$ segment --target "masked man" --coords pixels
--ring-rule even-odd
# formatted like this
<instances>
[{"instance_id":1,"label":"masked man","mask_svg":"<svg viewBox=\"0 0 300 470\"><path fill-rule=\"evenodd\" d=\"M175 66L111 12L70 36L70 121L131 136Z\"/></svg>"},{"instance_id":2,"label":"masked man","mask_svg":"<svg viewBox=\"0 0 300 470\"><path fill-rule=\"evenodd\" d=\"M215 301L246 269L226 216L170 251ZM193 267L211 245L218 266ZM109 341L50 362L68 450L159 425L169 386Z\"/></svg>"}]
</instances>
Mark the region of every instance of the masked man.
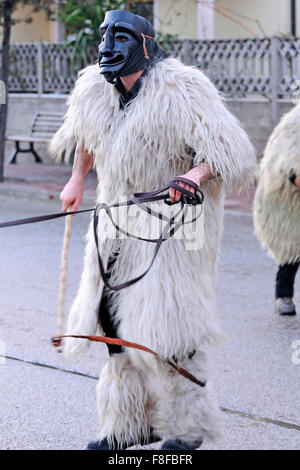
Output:
<instances>
[{"instance_id":1,"label":"masked man","mask_svg":"<svg viewBox=\"0 0 300 470\"><path fill-rule=\"evenodd\" d=\"M183 239L170 239L164 243L149 273L137 283L115 295L105 289L99 273L92 224L88 233L84 269L78 293L71 310L68 322L68 334L95 334L99 321L107 336L114 335L149 347L165 358L172 358L200 379L207 380L207 348L220 337L215 305L215 276L222 228L224 188L238 189L252 182L256 162L253 148L240 124L228 111L214 86L204 74L195 68L185 66L178 60L167 58L154 39L155 33L150 23L144 18L123 10L108 12L100 27L101 37L99 65L92 65L81 71L69 101L65 123L52 143L52 151L56 152L72 139L78 144L72 177L62 192L63 210L70 206L75 209L80 205L84 177L91 165L95 166L99 180L97 200L103 202L117 202L120 196L128 198L136 191L143 192L162 187L175 176L181 175L199 185L204 194L204 247L200 250L186 250ZM115 347L103 368L97 389L97 399L101 439L88 448L107 449L122 448L156 439L165 441L161 449L196 449L205 437L214 438L219 434L218 408L210 396L211 383L201 387L185 379L145 352ZM107 260L112 285L139 275L149 264L153 254L153 244L142 241L106 239L99 226L101 256ZM65 352L74 358L80 358L88 346L88 341L68 339ZM169 190L171 199L174 203L182 197L180 191Z\"/></svg>"},{"instance_id":2,"label":"masked man","mask_svg":"<svg viewBox=\"0 0 300 470\"><path fill-rule=\"evenodd\" d=\"M293 301L295 277L299 266L300 258L300 103L284 116L273 132L269 139L261 165L261 172L254 202L254 221L256 233L262 244L279 265L276 277L275 300L275 312L281 315L296 315L296 309Z\"/></svg>"}]
</instances>

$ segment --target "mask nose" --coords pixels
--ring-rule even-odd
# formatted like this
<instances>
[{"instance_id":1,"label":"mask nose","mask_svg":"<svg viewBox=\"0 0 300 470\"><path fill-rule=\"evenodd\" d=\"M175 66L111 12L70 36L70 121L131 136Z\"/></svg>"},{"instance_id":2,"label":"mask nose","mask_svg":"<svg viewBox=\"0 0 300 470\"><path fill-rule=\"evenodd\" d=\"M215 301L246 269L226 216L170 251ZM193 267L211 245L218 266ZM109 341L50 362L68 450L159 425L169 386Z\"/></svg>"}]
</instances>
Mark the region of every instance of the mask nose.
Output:
<instances>
[{"instance_id":1,"label":"mask nose","mask_svg":"<svg viewBox=\"0 0 300 470\"><path fill-rule=\"evenodd\" d=\"M102 56L109 57L113 55L114 41L114 27L115 26L111 25L106 30L103 42L100 44L99 51L100 52Z\"/></svg>"}]
</instances>

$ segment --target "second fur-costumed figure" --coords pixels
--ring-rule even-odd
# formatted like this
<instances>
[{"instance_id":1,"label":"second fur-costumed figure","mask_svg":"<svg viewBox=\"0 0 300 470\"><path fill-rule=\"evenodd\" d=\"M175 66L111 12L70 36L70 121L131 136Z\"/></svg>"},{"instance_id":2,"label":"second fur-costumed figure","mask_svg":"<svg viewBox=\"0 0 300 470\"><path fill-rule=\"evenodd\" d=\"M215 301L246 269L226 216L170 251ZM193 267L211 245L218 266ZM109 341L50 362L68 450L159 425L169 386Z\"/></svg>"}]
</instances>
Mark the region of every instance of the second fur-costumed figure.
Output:
<instances>
[{"instance_id":1,"label":"second fur-costumed figure","mask_svg":"<svg viewBox=\"0 0 300 470\"><path fill-rule=\"evenodd\" d=\"M262 160L260 176L254 202L254 222L256 234L262 245L276 261L279 266L276 277L275 300L275 312L282 315L296 315L296 308L293 301L294 291L294 283L300 260L300 102L292 110L283 116L270 137Z\"/></svg>"}]
</instances>

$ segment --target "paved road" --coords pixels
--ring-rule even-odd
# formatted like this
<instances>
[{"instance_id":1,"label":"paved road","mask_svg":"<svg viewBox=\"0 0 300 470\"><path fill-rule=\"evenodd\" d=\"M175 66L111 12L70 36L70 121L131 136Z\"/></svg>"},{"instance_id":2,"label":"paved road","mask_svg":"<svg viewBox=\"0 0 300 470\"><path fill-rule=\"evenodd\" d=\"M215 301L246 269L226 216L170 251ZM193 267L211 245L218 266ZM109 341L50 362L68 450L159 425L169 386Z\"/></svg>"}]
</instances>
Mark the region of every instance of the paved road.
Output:
<instances>
[{"instance_id":1,"label":"paved road","mask_svg":"<svg viewBox=\"0 0 300 470\"><path fill-rule=\"evenodd\" d=\"M4 364L0 364L0 449L80 449L97 434L97 421L95 409L95 391L96 379L106 357L106 346L94 344L82 363L75 364L65 359L54 350L49 340L55 330L57 294L61 244L64 225L64 221L54 221L29 226L0 230L0 340L5 342L7 356ZM300 366L292 363L292 343L300 338L300 318L278 318L273 313L273 288L276 266L261 250L253 234L251 215L226 212L218 286L219 314L228 339L213 355L213 380L218 400L224 412L224 437L216 444L205 443L202 449L300 449ZM35 200L31 197L21 199L19 194L12 197L0 193L0 219L5 220L59 211L58 200ZM74 217L68 280L67 309L74 298L81 270L85 235L89 215ZM296 301L300 315L300 277L298 276L296 287Z\"/></svg>"}]
</instances>

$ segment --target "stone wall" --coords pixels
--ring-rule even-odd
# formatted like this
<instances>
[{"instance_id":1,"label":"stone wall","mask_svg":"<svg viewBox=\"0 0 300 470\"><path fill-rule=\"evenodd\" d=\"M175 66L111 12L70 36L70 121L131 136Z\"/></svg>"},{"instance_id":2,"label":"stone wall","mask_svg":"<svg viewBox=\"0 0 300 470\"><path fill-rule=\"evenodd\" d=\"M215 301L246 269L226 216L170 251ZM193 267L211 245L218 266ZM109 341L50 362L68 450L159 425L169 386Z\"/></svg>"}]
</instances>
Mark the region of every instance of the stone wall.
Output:
<instances>
[{"instance_id":1,"label":"stone wall","mask_svg":"<svg viewBox=\"0 0 300 470\"><path fill-rule=\"evenodd\" d=\"M66 95L43 95L40 97L36 94L10 94L9 99L7 135L28 135L36 112L39 111L48 111L62 113L66 112ZM44 161L49 163L51 161L47 151L47 145L43 144L35 144L35 147L43 160ZM8 160L16 145L12 142L7 142L6 149L6 160ZM29 153L19 153L17 159L32 159L34 162L34 157ZM25 148L29 145L25 143L21 143L21 148Z\"/></svg>"},{"instance_id":2,"label":"stone wall","mask_svg":"<svg viewBox=\"0 0 300 470\"><path fill-rule=\"evenodd\" d=\"M274 128L280 120L281 116L291 110L294 105L291 100L277 100L276 119L273 118L272 101L265 99L254 98L256 99L246 98L248 99L231 99L227 100L227 105L232 112L242 123L251 140L257 151L258 158L262 157L266 143Z\"/></svg>"},{"instance_id":3,"label":"stone wall","mask_svg":"<svg viewBox=\"0 0 300 470\"><path fill-rule=\"evenodd\" d=\"M279 100L277 104L277 117L275 121L272 117L272 102L263 98L227 99L227 105L234 115L243 123L244 127L256 149L258 157L261 157L266 143L274 127L277 123L282 115L287 112L293 107L293 103L288 100ZM43 111L64 112L66 109L66 95L45 95L39 96L35 94L11 94L9 97L9 109L7 134L28 134L34 116L37 111ZM39 153L45 162L49 162L50 160L47 154L47 149L45 145L37 145L36 147ZM8 159L14 147L13 143L7 143L6 158ZM34 158L29 154L19 154L18 158L25 159Z\"/></svg>"}]
</instances>

